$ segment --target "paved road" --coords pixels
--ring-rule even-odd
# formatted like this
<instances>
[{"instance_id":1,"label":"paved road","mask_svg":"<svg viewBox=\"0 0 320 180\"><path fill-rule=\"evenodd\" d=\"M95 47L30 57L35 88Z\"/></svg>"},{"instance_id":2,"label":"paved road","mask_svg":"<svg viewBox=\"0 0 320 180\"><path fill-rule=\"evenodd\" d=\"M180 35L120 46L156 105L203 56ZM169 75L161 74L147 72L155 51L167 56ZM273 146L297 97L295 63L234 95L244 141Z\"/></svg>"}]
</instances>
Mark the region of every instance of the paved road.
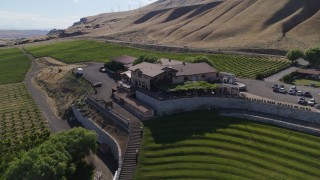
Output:
<instances>
[{"instance_id":1,"label":"paved road","mask_svg":"<svg viewBox=\"0 0 320 180\"><path fill-rule=\"evenodd\" d=\"M40 69L39 65L36 62L33 56L29 54L22 48L21 49L25 55L27 55L30 60L32 60L32 66L28 73L27 74L25 80L25 82L30 93L31 93L32 97L38 106L42 111L49 124L50 131L55 133L65 131L71 129L70 125L68 124L66 120L62 120L54 113L53 108L49 103L47 95L32 83L32 81L33 77L37 74ZM111 172L115 171L109 169L108 166L112 167L113 165L114 164L110 165L103 161L102 158L110 159L112 155L106 155L108 156L100 155L101 157L100 159L96 154L92 154L94 155L91 155L91 159L93 162L97 170L103 173L103 179L108 180L114 178Z\"/></svg>"},{"instance_id":2,"label":"paved road","mask_svg":"<svg viewBox=\"0 0 320 180\"><path fill-rule=\"evenodd\" d=\"M42 111L49 124L49 128L50 128L52 132L59 132L67 130L71 129L70 128L69 124L65 121L60 119L54 112L46 94L43 92L32 83L32 79L33 79L40 69L39 65L36 63L34 57L21 48L23 52L27 55L30 60L32 60L32 67L27 74L25 80L28 89L37 105Z\"/></svg>"},{"instance_id":3,"label":"paved road","mask_svg":"<svg viewBox=\"0 0 320 180\"><path fill-rule=\"evenodd\" d=\"M291 74L291 73L296 71L299 69L296 67L291 67L289 68L288 68L275 74L264 79L264 81L271 82L276 83L274 82L279 82L281 78L285 76L286 75Z\"/></svg>"},{"instance_id":4,"label":"paved road","mask_svg":"<svg viewBox=\"0 0 320 180\"><path fill-rule=\"evenodd\" d=\"M274 100L296 104L299 97L300 96L293 96L293 95L277 93L273 92L272 88L271 88L274 83L263 81L249 79L245 79L237 78L239 82L244 83L247 87L249 93L259 96L267 98ZM320 102L320 97L318 94L320 93L320 89L319 88L315 88L302 86L297 86L298 91L299 90L306 91L312 92L311 93L316 100L316 102ZM286 89L288 89L292 86L282 83L279 84L284 84Z\"/></svg>"}]
</instances>

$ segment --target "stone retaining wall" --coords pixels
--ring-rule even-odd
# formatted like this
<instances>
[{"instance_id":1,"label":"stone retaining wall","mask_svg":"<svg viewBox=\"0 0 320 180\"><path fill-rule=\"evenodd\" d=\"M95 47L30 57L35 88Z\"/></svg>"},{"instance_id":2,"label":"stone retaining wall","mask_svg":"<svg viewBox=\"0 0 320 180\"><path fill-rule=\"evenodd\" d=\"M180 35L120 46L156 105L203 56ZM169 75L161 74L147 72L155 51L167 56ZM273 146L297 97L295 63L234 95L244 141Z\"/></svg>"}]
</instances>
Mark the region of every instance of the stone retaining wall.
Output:
<instances>
[{"instance_id":1,"label":"stone retaining wall","mask_svg":"<svg viewBox=\"0 0 320 180\"><path fill-rule=\"evenodd\" d=\"M136 97L137 99L154 108L156 115L160 116L173 114L181 112L199 110L216 108L214 109L237 109L241 110L254 111L264 113L271 114L286 118L291 118L308 122L316 123L320 123L320 113L298 109L286 106L279 105L271 103L255 101L243 99L228 98L210 97L200 97L186 98L167 100L161 101L153 98L143 93L136 91Z\"/></svg>"},{"instance_id":2,"label":"stone retaining wall","mask_svg":"<svg viewBox=\"0 0 320 180\"><path fill-rule=\"evenodd\" d=\"M75 116L77 120L78 121L87 129L95 131L98 135L98 142L102 144L103 143L107 144L111 152L114 157L118 162L118 167L119 167L114 177L114 179L118 179L119 173L121 169L123 160L122 157L120 145L118 143L109 133L104 130L98 125L90 119L83 116L79 110L75 107L73 105L72 109Z\"/></svg>"}]
</instances>

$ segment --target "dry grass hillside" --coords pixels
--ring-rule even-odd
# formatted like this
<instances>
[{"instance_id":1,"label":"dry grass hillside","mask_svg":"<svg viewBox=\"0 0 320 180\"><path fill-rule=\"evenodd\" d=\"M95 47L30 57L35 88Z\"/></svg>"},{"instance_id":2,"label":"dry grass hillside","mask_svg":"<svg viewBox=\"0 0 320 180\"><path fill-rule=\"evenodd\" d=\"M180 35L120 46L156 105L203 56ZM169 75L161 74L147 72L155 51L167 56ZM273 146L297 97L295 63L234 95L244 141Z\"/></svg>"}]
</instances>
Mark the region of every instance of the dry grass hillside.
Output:
<instances>
[{"instance_id":1,"label":"dry grass hillside","mask_svg":"<svg viewBox=\"0 0 320 180\"><path fill-rule=\"evenodd\" d=\"M90 37L103 37L129 41L194 46L195 47L235 49L233 48L254 48L277 49L306 48L320 45L320 0L202 0L160 0L152 4L133 11L103 14L89 17L83 19L66 30L67 33L81 32Z\"/></svg>"}]
</instances>

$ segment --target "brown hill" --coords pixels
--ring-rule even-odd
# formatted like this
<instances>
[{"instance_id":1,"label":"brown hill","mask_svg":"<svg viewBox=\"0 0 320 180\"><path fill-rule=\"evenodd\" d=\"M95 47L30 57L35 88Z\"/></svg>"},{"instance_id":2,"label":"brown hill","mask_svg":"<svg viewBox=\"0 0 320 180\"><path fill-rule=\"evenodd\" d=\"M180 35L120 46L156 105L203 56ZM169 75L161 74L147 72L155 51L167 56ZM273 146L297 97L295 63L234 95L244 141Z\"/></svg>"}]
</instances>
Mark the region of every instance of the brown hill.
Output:
<instances>
[{"instance_id":1,"label":"brown hill","mask_svg":"<svg viewBox=\"0 0 320 180\"><path fill-rule=\"evenodd\" d=\"M320 0L216 0L160 0L152 4L133 11L102 14L85 18L75 24L66 30L66 34L70 33L80 32L89 37L102 37L130 41L165 44L186 45L195 47L214 48L256 48L277 49L306 48L320 45Z\"/></svg>"}]
</instances>

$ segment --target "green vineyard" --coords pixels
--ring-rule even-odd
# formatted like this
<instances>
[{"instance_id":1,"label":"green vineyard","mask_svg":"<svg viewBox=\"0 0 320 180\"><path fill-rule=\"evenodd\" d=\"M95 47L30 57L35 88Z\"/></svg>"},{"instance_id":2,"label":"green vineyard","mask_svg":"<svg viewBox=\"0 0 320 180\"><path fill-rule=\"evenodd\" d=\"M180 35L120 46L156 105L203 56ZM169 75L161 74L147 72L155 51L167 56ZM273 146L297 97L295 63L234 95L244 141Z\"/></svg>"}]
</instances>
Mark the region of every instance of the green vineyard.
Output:
<instances>
[{"instance_id":1,"label":"green vineyard","mask_svg":"<svg viewBox=\"0 0 320 180\"><path fill-rule=\"evenodd\" d=\"M19 49L15 48L10 48L12 49L0 49L0 85L4 84L17 83L21 82L25 78L25 74L26 74L31 65L31 62Z\"/></svg>"},{"instance_id":2,"label":"green vineyard","mask_svg":"<svg viewBox=\"0 0 320 180\"><path fill-rule=\"evenodd\" d=\"M316 179L320 177L320 138L318 137L263 124L256 123L244 120L221 117L215 112L192 112L149 121L144 123L144 136L142 150L141 149L138 169L135 175L135 179Z\"/></svg>"},{"instance_id":3,"label":"green vineyard","mask_svg":"<svg viewBox=\"0 0 320 180\"><path fill-rule=\"evenodd\" d=\"M142 54L152 54L160 58L167 58L184 61L190 61L198 56L204 54L180 53L167 53L155 51L150 51L123 46L114 44L110 44L92 41L80 40L82 41L72 41L52 44L40 46L28 47L27 50L36 57L45 57L47 56L52 57L67 63L89 62L90 61L107 62L114 57L125 55L137 57ZM258 74L264 77L274 74L290 66L290 62L284 59L280 59L263 57L253 57L236 55L220 54L207 54L206 56L212 61L216 69L220 71L228 72L236 74L238 77L255 78Z\"/></svg>"},{"instance_id":4,"label":"green vineyard","mask_svg":"<svg viewBox=\"0 0 320 180\"><path fill-rule=\"evenodd\" d=\"M0 86L0 139L9 139L12 141L17 140L25 135L29 135L38 132L46 131L48 128L47 124L44 118L42 113L38 109L38 108L31 97L29 93L28 93L24 84L20 83L21 84L16 84L4 85Z\"/></svg>"}]
</instances>

